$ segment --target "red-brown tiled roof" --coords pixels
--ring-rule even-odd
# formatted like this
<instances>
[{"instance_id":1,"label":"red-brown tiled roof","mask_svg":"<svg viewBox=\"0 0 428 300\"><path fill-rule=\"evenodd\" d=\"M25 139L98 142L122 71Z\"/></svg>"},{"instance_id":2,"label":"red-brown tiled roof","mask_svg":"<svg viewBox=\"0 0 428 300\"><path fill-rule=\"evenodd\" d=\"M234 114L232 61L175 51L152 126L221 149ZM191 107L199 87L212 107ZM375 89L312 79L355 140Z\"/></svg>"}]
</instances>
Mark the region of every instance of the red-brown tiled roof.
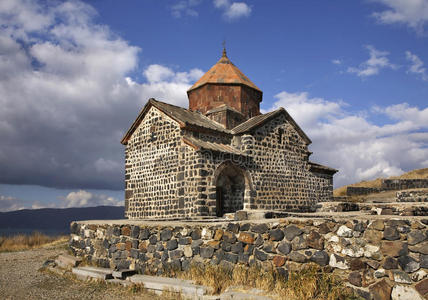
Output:
<instances>
[{"instance_id":1,"label":"red-brown tiled roof","mask_svg":"<svg viewBox=\"0 0 428 300\"><path fill-rule=\"evenodd\" d=\"M261 90L246 76L230 61L226 54L225 49L222 56L219 61L196 82L187 92L196 89L208 83L219 84L223 83L228 84L242 84L248 86L261 92Z\"/></svg>"}]
</instances>

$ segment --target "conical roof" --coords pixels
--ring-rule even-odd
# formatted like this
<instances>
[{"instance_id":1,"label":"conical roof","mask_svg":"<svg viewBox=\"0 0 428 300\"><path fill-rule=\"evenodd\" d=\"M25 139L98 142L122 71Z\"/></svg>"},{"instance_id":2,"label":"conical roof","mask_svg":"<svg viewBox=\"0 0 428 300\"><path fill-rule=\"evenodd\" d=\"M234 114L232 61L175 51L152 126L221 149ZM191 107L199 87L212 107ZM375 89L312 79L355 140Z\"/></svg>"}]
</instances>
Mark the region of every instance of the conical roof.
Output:
<instances>
[{"instance_id":1,"label":"conical roof","mask_svg":"<svg viewBox=\"0 0 428 300\"><path fill-rule=\"evenodd\" d=\"M196 82L188 91L188 92L209 83L218 84L240 84L245 85L262 92L256 85L235 66L228 58L224 48L223 54L219 61Z\"/></svg>"}]
</instances>

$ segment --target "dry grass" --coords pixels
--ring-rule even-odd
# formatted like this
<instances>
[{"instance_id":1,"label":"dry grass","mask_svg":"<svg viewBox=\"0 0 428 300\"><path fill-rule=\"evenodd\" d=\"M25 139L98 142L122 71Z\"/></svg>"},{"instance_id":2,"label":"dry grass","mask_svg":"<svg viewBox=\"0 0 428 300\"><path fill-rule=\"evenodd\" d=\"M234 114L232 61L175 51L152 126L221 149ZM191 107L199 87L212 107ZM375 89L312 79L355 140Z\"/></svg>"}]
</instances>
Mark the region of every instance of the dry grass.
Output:
<instances>
[{"instance_id":1,"label":"dry grass","mask_svg":"<svg viewBox=\"0 0 428 300\"><path fill-rule=\"evenodd\" d=\"M381 183L383 178L377 178L377 179L369 181L363 181L349 185L338 188L333 191L333 196L337 197L340 196L346 196L346 190L348 186L368 187L372 187L372 188L376 187L380 188L381 187ZM396 176L390 177L387 179L427 179L428 177L428 168L423 168L425 169L418 169L410 171L399 176Z\"/></svg>"},{"instance_id":2,"label":"dry grass","mask_svg":"<svg viewBox=\"0 0 428 300\"><path fill-rule=\"evenodd\" d=\"M288 280L273 269L265 270L256 266L250 267L238 266L233 269L229 269L218 266L206 265L208 266L195 265L191 267L189 271L177 274L179 277L192 280L199 284L211 287L214 294L219 294L223 292L230 286L246 286L248 289L255 288L262 290L267 294L280 299L301 300L305 300L314 299L318 300L349 299L357 299L349 288L346 288L343 283L336 276L331 273L323 272L321 268L314 264L311 264L299 271L290 272Z\"/></svg>"},{"instance_id":3,"label":"dry grass","mask_svg":"<svg viewBox=\"0 0 428 300\"><path fill-rule=\"evenodd\" d=\"M19 251L37 248L43 246L51 246L49 245L55 246L66 242L68 237L64 236L48 236L43 234L39 232L34 232L30 235L21 234L9 237L0 236L0 252L4 252Z\"/></svg>"}]
</instances>

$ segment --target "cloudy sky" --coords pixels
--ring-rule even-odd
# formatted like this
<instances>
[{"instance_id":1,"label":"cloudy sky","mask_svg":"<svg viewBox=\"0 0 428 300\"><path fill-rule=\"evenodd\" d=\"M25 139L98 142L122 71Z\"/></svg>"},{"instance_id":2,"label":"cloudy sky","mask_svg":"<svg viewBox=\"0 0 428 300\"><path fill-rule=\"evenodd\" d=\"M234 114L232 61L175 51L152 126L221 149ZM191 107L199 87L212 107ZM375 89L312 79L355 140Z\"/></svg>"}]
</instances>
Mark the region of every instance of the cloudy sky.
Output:
<instances>
[{"instance_id":1,"label":"cloudy sky","mask_svg":"<svg viewBox=\"0 0 428 300\"><path fill-rule=\"evenodd\" d=\"M1 0L0 9L0 211L28 208L121 205L123 200L124 154L120 139L149 97L153 97L176 105L187 106L186 89L218 60L225 39L229 58L265 93L261 108L267 112L280 106L285 107L311 138L312 160L341 170L335 177L335 187L357 181L400 174L411 169L428 167L428 0L398 0L330 1L202 0L164 1L114 0L68 1Z\"/></svg>"}]
</instances>

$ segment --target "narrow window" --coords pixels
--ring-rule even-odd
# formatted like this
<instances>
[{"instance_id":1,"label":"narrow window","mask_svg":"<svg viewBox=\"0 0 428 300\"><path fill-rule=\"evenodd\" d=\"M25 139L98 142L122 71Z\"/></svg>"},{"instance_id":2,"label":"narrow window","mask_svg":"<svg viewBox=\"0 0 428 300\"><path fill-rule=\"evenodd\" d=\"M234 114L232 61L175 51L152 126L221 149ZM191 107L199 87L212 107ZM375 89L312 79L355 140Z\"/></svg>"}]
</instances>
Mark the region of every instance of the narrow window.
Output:
<instances>
[{"instance_id":1,"label":"narrow window","mask_svg":"<svg viewBox=\"0 0 428 300\"><path fill-rule=\"evenodd\" d=\"M278 131L278 143L281 144L282 142L282 138L284 131L282 128L279 128Z\"/></svg>"}]
</instances>

